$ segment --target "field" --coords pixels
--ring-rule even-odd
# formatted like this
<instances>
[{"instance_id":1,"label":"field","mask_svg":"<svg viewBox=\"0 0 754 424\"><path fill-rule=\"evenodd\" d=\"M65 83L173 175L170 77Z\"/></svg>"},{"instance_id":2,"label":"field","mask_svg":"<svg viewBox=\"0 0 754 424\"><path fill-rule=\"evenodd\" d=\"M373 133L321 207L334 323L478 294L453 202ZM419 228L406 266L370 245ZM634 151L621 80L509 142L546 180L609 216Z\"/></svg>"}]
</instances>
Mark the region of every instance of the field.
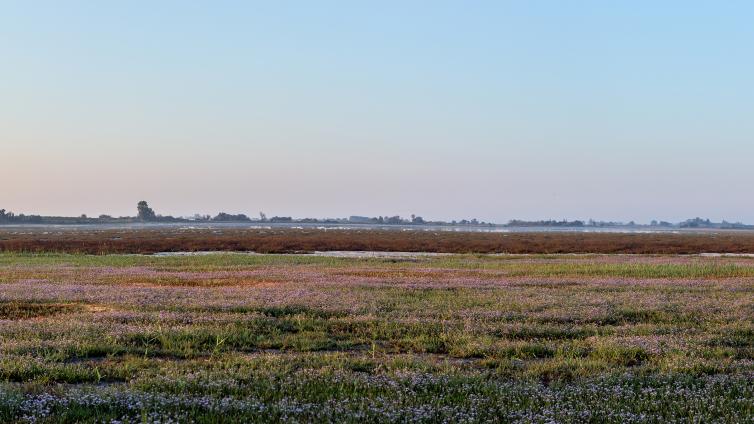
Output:
<instances>
[{"instance_id":1,"label":"field","mask_svg":"<svg viewBox=\"0 0 754 424\"><path fill-rule=\"evenodd\" d=\"M746 257L710 257L669 255L403 255L365 258L304 255L217 254L189 256L98 255L5 252L0 257L0 422L597 422L754 422L754 259ZM78 250L72 242L64 250ZM118 250L105 242L103 249Z\"/></svg>"},{"instance_id":2,"label":"field","mask_svg":"<svg viewBox=\"0 0 754 424\"><path fill-rule=\"evenodd\" d=\"M371 229L355 230L303 228L190 228L183 226L165 226L141 229L105 229L95 226L78 228L74 230L54 227L0 228L0 252L56 252L98 254L121 253L139 253L144 254L174 251L249 251L261 253L302 253L318 251L376 251L537 254L550 253L694 254L708 252L723 253L754 253L754 231L697 231L642 233L534 232L489 233L477 232L432 231L419 229L385 230Z\"/></svg>"}]
</instances>

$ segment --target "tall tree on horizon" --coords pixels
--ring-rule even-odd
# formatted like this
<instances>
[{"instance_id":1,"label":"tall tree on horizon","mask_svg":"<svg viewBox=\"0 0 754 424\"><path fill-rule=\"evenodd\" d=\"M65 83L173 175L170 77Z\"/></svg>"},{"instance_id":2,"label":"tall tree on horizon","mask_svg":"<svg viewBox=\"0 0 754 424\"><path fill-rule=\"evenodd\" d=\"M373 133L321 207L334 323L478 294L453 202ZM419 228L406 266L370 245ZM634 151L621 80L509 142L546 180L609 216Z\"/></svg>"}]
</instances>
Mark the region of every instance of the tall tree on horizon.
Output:
<instances>
[{"instance_id":1,"label":"tall tree on horizon","mask_svg":"<svg viewBox=\"0 0 754 424\"><path fill-rule=\"evenodd\" d=\"M138 202L137 207L138 214L138 218L143 221L151 221L155 219L156 215L152 208L149 207L147 202L142 200Z\"/></svg>"}]
</instances>

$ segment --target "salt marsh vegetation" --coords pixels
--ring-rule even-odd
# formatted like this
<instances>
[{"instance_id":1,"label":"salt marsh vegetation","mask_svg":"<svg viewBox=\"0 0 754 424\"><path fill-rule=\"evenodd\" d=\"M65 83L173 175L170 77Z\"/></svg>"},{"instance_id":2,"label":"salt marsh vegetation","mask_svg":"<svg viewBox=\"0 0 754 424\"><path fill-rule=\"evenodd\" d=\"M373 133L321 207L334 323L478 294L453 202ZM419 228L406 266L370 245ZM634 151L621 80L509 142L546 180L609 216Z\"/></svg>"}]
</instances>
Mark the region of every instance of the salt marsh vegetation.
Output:
<instances>
[{"instance_id":1,"label":"salt marsh vegetation","mask_svg":"<svg viewBox=\"0 0 754 424\"><path fill-rule=\"evenodd\" d=\"M0 257L0 421L7 422L407 422L751 422L754 418L754 259L746 257L715 257L652 255L470 255L367 257L220 254L192 256L167 256L4 253Z\"/></svg>"}]
</instances>

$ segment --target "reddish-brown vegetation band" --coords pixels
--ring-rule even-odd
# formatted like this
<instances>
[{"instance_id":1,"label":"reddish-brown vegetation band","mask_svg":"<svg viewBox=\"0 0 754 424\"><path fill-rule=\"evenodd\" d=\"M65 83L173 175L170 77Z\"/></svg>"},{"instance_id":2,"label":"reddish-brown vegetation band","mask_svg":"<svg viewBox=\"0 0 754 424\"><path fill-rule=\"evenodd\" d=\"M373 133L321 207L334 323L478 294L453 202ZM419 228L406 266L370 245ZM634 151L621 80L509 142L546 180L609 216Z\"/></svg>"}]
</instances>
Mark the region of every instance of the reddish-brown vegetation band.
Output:
<instances>
[{"instance_id":1,"label":"reddish-brown vegetation band","mask_svg":"<svg viewBox=\"0 0 754 424\"><path fill-rule=\"evenodd\" d=\"M735 253L754 253L754 232L680 233L629 234L621 233L467 233L420 231L282 229L174 229L105 230L90 230L49 232L0 230L0 252L62 252L95 254L118 253L149 253L179 251L251 251L263 253L281 253L327 251L390 251L468 253L622 253L645 254L692 254L708 252Z\"/></svg>"}]
</instances>

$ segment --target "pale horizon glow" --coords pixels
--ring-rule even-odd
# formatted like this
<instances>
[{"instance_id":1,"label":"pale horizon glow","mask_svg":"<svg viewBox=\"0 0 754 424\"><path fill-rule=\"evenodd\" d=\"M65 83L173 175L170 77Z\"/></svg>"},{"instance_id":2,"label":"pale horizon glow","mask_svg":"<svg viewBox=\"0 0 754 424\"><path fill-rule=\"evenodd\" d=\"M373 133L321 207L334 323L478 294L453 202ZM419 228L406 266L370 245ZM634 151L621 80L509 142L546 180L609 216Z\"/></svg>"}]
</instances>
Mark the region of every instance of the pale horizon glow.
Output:
<instances>
[{"instance_id":1,"label":"pale horizon glow","mask_svg":"<svg viewBox=\"0 0 754 424\"><path fill-rule=\"evenodd\" d=\"M476 219L502 223L512 219L587 219L647 222L653 219L675 222L694 217L754 223L754 24L754 2L678 1L654 2L553 1L220 2L10 2L0 5L0 207L18 213L52 215L135 215L138 200L146 200L159 214L181 216L223 212L317 218L416 214L429 219Z\"/></svg>"}]
</instances>

